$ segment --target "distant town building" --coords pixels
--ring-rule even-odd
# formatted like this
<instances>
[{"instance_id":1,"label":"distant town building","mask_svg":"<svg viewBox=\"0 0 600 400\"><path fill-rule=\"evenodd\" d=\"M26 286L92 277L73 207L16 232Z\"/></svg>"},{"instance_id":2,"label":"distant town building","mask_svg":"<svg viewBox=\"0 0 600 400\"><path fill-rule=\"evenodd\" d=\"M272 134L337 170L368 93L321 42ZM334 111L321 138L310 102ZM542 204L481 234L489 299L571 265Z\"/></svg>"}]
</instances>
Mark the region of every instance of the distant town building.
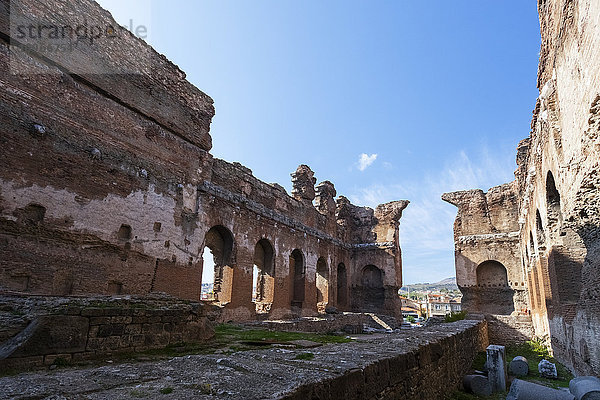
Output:
<instances>
[{"instance_id":1,"label":"distant town building","mask_svg":"<svg viewBox=\"0 0 600 400\"><path fill-rule=\"evenodd\" d=\"M444 316L453 313L461 311L461 297L453 297L445 295L428 294L426 304L427 310L427 314L429 317L434 316Z\"/></svg>"}]
</instances>

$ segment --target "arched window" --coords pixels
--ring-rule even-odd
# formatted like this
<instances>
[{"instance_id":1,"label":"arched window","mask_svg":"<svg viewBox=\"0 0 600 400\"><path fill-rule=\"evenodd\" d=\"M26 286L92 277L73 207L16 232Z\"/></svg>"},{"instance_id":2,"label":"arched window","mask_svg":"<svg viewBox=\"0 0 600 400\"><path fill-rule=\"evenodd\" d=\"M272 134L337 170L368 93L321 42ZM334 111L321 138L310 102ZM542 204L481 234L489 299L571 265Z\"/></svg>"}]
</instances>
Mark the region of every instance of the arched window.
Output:
<instances>
[{"instance_id":1,"label":"arched window","mask_svg":"<svg viewBox=\"0 0 600 400\"><path fill-rule=\"evenodd\" d=\"M292 306L301 308L305 297L305 268L304 257L301 251L297 249L292 251L289 259L290 275L293 276L292 299Z\"/></svg>"},{"instance_id":2,"label":"arched window","mask_svg":"<svg viewBox=\"0 0 600 400\"><path fill-rule=\"evenodd\" d=\"M253 299L256 303L256 311L260 313L268 312L273 301L274 293L274 252L273 247L267 239L261 239L255 246L254 256L253 279L253 287L252 289Z\"/></svg>"},{"instance_id":3,"label":"arched window","mask_svg":"<svg viewBox=\"0 0 600 400\"><path fill-rule=\"evenodd\" d=\"M233 236L229 230L223 226L219 225L211 228L205 235L203 257L202 290L201 298L207 300L215 300L221 303L226 303L231 301L231 292L233 280L233 247L234 243Z\"/></svg>"}]
</instances>

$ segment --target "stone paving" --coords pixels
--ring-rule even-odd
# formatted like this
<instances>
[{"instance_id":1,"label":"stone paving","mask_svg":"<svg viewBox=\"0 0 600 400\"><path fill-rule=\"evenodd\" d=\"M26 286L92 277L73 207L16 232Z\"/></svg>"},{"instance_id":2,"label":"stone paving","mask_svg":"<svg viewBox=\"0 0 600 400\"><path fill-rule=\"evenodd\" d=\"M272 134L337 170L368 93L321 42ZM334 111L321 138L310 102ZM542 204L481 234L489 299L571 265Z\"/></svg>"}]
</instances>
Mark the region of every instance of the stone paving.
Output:
<instances>
[{"instance_id":1,"label":"stone paving","mask_svg":"<svg viewBox=\"0 0 600 400\"><path fill-rule=\"evenodd\" d=\"M430 343L443 341L477 325L480 321L460 321L455 323L385 334L357 335L355 342L327 345L311 349L277 347L225 354L191 355L158 361L115 363L109 361L95 367L63 368L26 373L0 378L0 399L121 399L132 398L161 399L270 399L285 398L303 385L330 379L360 370L383 359L391 359L403 353L418 353L419 349ZM308 352L315 354L313 360L301 360L296 358L299 354Z\"/></svg>"}]
</instances>

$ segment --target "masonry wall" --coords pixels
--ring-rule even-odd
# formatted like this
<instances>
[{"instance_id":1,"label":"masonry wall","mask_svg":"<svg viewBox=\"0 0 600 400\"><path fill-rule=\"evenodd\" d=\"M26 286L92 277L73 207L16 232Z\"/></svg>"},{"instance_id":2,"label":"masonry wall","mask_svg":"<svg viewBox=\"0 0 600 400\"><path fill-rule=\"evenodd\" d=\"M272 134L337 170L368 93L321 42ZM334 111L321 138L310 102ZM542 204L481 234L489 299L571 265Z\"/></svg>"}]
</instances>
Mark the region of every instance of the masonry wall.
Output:
<instances>
[{"instance_id":1,"label":"masonry wall","mask_svg":"<svg viewBox=\"0 0 600 400\"><path fill-rule=\"evenodd\" d=\"M538 2L542 42L538 75L539 98L536 103L529 137L518 144L516 181L511 184L517 197L517 205L501 205L514 224L518 220L518 229L512 229L511 238L518 237L518 242L513 241L510 257L514 265L521 264L522 274L519 282L526 282L528 308L532 319L535 336L548 339L556 357L578 374L595 375L600 374L600 309L598 305L600 286L600 213L600 165L599 152L600 102L600 3L592 0L546 0ZM479 219L485 212L474 215L464 212L470 208L453 197L447 199L460 208L454 235L457 246L457 275L468 263L463 260L460 219L468 218L468 226L479 228ZM485 252L504 245L502 237L487 237L485 242L473 244L468 254ZM489 230L482 228L481 232L487 234ZM471 205L478 200L468 200Z\"/></svg>"},{"instance_id":2,"label":"masonry wall","mask_svg":"<svg viewBox=\"0 0 600 400\"><path fill-rule=\"evenodd\" d=\"M486 194L480 190L475 190L447 193L442 196L444 200L458 207L458 214L454 225L455 259L458 286L463 294L462 305L465 310L474 313L505 315L528 315L526 280L520 260L518 215L517 198L513 183L491 188Z\"/></svg>"},{"instance_id":3,"label":"masonry wall","mask_svg":"<svg viewBox=\"0 0 600 400\"><path fill-rule=\"evenodd\" d=\"M3 325L0 331L0 370L21 369L52 364L58 362L68 363L77 362L119 353L136 352L184 343L201 343L214 336L213 321L216 313L211 313L210 308L199 303L182 302L173 299L131 300L98 298L65 300L39 297L33 299L14 296L2 298L3 308L0 315Z\"/></svg>"},{"instance_id":4,"label":"masonry wall","mask_svg":"<svg viewBox=\"0 0 600 400\"><path fill-rule=\"evenodd\" d=\"M246 166L217 159L211 156L210 122L214 115L213 100L185 80L185 73L128 32L116 29L116 36L66 42L69 52L46 52L33 39L20 36L15 23L43 25L117 27L110 14L89 0L39 2L19 0L0 3L0 290L65 296L96 294L145 294L162 291L184 299L200 300L205 246L213 252L218 291L216 303L225 308L223 319L250 320L259 312L273 318L321 313L329 306L394 314L401 310L396 293L401 284L401 256L397 234L401 212L409 202L394 202L372 209L354 206L337 194L331 181L317 183L312 170L303 164L292 174L293 192L289 196L282 186L259 181ZM268 270L260 273L266 286L262 300L252 303L252 273L259 243L269 249ZM368 302L364 292L376 293L377 302Z\"/></svg>"},{"instance_id":5,"label":"masonry wall","mask_svg":"<svg viewBox=\"0 0 600 400\"><path fill-rule=\"evenodd\" d=\"M438 400L444 398L460 386L463 378L468 372L477 353L488 346L486 321L462 321L454 324L443 324L420 334L427 337L427 343L416 347L388 349L385 356L361 368L355 368L346 372L342 375L316 382L307 383L291 393L280 397L287 400L322 399L343 399L358 400L369 399L416 398L428 400Z\"/></svg>"},{"instance_id":6,"label":"masonry wall","mask_svg":"<svg viewBox=\"0 0 600 400\"><path fill-rule=\"evenodd\" d=\"M600 45L600 4L595 1L541 1L539 6L542 40L538 78L540 93L534 113L531 136L520 144L517 175L520 191L524 195L520 198L521 236L521 251L528 270L534 320L537 334L550 336L555 356L580 374L600 374L600 352L598 348L600 326L598 300L600 285L599 221L600 199L598 116L600 100L600 73L598 49Z\"/></svg>"}]
</instances>

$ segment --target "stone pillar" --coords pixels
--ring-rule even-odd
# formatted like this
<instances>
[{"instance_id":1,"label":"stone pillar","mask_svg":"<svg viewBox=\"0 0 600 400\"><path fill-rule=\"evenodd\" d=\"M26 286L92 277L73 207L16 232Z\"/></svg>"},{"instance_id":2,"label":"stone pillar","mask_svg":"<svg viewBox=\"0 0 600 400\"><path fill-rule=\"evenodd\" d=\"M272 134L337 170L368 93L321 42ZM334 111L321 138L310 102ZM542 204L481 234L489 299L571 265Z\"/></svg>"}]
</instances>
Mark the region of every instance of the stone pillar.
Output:
<instances>
[{"instance_id":1,"label":"stone pillar","mask_svg":"<svg viewBox=\"0 0 600 400\"><path fill-rule=\"evenodd\" d=\"M486 348L487 359L488 376L493 392L501 392L506 390L506 386L507 376L506 378L505 346L491 345Z\"/></svg>"},{"instance_id":2,"label":"stone pillar","mask_svg":"<svg viewBox=\"0 0 600 400\"><path fill-rule=\"evenodd\" d=\"M549 400L575 400L574 396L568 392L554 389L544 386L516 379L515 379L512 384L509 392L505 400L542 400L540 399Z\"/></svg>"},{"instance_id":3,"label":"stone pillar","mask_svg":"<svg viewBox=\"0 0 600 400\"><path fill-rule=\"evenodd\" d=\"M315 190L314 186L316 182L313 171L306 165L300 165L295 172L291 174L293 187L292 192L292 196L296 199L308 205L312 206L312 202L315 198Z\"/></svg>"},{"instance_id":4,"label":"stone pillar","mask_svg":"<svg viewBox=\"0 0 600 400\"><path fill-rule=\"evenodd\" d=\"M569 386L570 392L575 396L576 400L595 400L600 399L600 379L596 377L590 376L582 376L573 379L570 381Z\"/></svg>"}]
</instances>

